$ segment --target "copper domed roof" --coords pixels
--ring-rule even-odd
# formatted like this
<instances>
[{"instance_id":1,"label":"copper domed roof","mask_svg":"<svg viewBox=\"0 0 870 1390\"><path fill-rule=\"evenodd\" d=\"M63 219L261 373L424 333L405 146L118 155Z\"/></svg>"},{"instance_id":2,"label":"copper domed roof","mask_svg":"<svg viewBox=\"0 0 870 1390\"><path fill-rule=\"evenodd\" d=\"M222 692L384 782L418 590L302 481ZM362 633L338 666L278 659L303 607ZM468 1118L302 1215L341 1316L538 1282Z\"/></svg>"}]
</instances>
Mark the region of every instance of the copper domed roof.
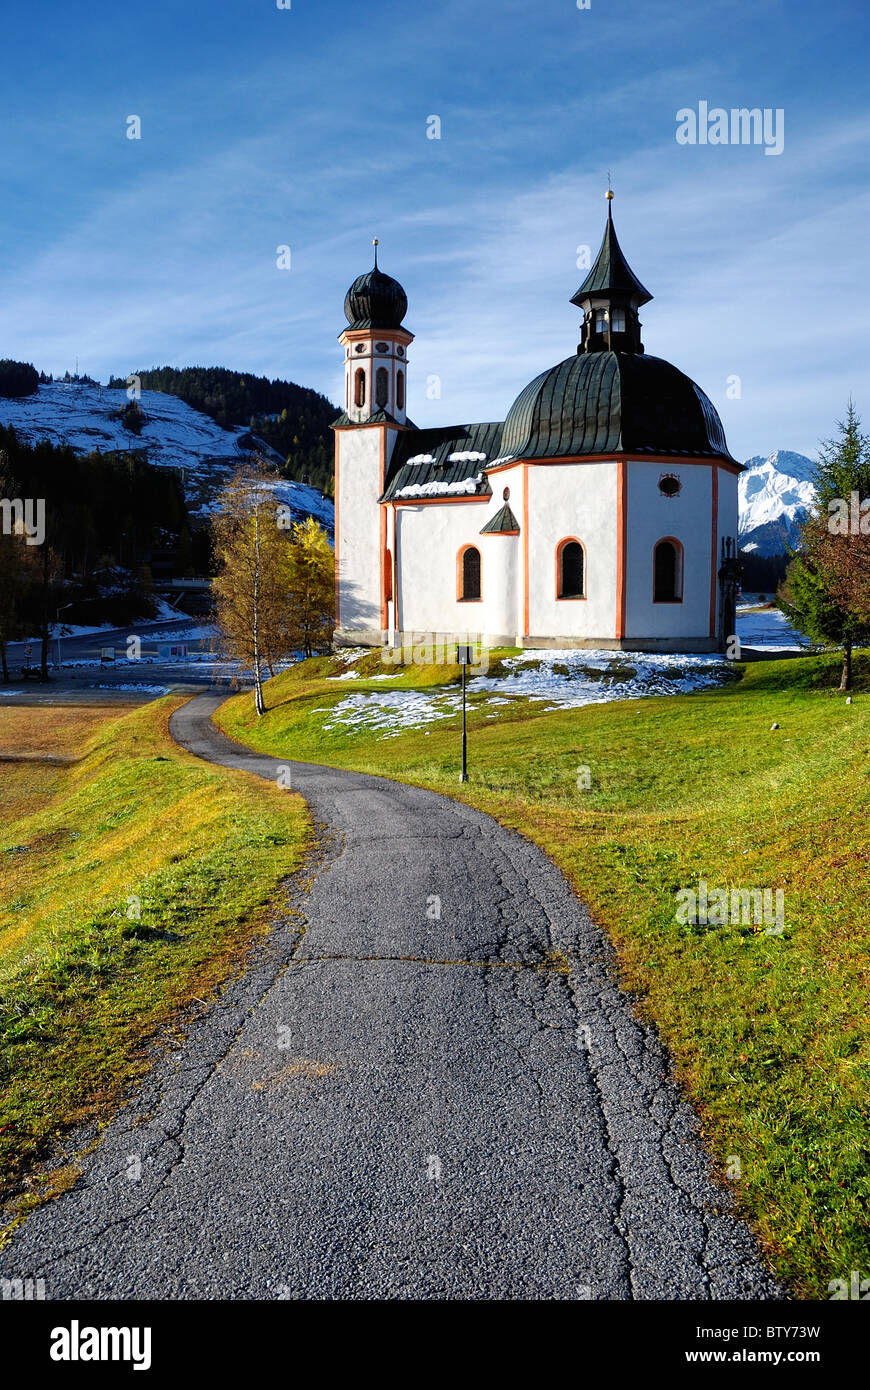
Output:
<instances>
[{"instance_id":1,"label":"copper domed roof","mask_svg":"<svg viewBox=\"0 0 870 1390\"><path fill-rule=\"evenodd\" d=\"M502 458L551 458L613 453L656 454L692 457L720 457L732 462L718 413L700 387L667 361L644 354L607 351L574 355L538 376L518 396L506 418L500 448Z\"/></svg>"},{"instance_id":2,"label":"copper domed roof","mask_svg":"<svg viewBox=\"0 0 870 1390\"><path fill-rule=\"evenodd\" d=\"M408 303L406 293L398 281L382 272L378 266L376 249L374 267L354 281L347 293L344 308L351 329L363 329L386 330L400 327L407 311Z\"/></svg>"}]
</instances>

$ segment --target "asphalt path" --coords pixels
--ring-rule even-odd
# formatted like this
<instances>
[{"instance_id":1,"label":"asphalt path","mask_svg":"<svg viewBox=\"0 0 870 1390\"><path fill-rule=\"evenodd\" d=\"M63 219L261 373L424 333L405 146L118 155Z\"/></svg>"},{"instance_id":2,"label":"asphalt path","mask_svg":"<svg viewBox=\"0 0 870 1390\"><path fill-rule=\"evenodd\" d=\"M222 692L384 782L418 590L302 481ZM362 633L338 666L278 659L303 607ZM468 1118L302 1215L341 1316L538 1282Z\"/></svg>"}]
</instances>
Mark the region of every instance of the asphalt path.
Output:
<instances>
[{"instance_id":1,"label":"asphalt path","mask_svg":"<svg viewBox=\"0 0 870 1390\"><path fill-rule=\"evenodd\" d=\"M289 884L272 932L243 977L191 1022L187 1036L108 1126L73 1189L32 1213L0 1256L2 1276L45 1278L47 1298L298 1299L767 1299L781 1297L747 1226L733 1214L729 1193L714 1183L693 1110L678 1095L660 1044L614 983L611 950L562 875L541 851L483 814L439 795L366 775L263 757L225 739L210 720L223 695L198 695L172 716L171 731L181 745L208 761L291 783L310 804L319 832L318 858Z\"/></svg>"}]
</instances>

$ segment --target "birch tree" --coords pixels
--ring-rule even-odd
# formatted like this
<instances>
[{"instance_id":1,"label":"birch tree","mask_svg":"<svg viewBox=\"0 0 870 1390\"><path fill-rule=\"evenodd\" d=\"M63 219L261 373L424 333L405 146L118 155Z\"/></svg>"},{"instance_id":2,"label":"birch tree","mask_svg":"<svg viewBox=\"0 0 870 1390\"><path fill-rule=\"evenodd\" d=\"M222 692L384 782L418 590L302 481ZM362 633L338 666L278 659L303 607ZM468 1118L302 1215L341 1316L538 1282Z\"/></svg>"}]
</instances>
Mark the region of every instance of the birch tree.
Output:
<instances>
[{"instance_id":1,"label":"birch tree","mask_svg":"<svg viewBox=\"0 0 870 1390\"><path fill-rule=\"evenodd\" d=\"M213 549L218 571L212 585L216 606L216 624L226 652L253 672L256 712L262 716L266 710L263 690L264 670L291 651L288 611L290 547L287 535L278 528L276 502L263 467L242 466L219 496L212 522Z\"/></svg>"}]
</instances>

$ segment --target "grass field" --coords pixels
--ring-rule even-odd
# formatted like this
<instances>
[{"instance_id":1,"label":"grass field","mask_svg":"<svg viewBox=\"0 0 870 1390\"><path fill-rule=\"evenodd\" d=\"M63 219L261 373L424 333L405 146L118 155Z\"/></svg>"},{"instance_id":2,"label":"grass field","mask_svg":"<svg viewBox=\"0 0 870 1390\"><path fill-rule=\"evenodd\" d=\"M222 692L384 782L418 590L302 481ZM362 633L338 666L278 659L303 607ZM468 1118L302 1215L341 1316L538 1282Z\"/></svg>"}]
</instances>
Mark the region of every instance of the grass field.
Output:
<instances>
[{"instance_id":1,"label":"grass field","mask_svg":"<svg viewBox=\"0 0 870 1390\"><path fill-rule=\"evenodd\" d=\"M547 713L523 700L499 706L496 718L475 704L469 720L470 782L459 787L457 718L384 737L362 727L323 730L328 710L348 693L390 689L377 655L370 655L353 682L330 679L340 667L326 658L301 664L267 686L268 715L257 721L249 695L235 697L219 710L217 721L228 734L262 751L380 773L461 797L537 841L565 871L617 946L623 984L639 994L641 1011L655 1021L674 1058L677 1076L701 1114L704 1132L720 1169L770 1252L777 1270L800 1297L828 1297L827 1283L856 1269L870 1276L867 1215L870 1188L867 904L870 900L870 694L870 660L856 661L857 693L851 706L835 690L840 670L835 656L750 664L737 684L687 696L634 700ZM676 920L676 892L703 881L716 888L782 888L785 896L784 931L776 936L760 925L683 925ZM401 685L456 685L457 668L402 672Z\"/></svg>"},{"instance_id":2,"label":"grass field","mask_svg":"<svg viewBox=\"0 0 870 1390\"><path fill-rule=\"evenodd\" d=\"M53 1142L71 1124L108 1115L132 1082L150 1066L156 1036L190 1001L205 999L237 971L255 937L267 929L267 905L276 900L279 881L298 867L309 836L308 814L299 798L259 780L209 767L176 747L166 730L169 713L180 701L171 698L142 707L0 708L0 1024L0 1159L7 1221L71 1179L69 1170L37 1173L34 1166L52 1155Z\"/></svg>"}]
</instances>

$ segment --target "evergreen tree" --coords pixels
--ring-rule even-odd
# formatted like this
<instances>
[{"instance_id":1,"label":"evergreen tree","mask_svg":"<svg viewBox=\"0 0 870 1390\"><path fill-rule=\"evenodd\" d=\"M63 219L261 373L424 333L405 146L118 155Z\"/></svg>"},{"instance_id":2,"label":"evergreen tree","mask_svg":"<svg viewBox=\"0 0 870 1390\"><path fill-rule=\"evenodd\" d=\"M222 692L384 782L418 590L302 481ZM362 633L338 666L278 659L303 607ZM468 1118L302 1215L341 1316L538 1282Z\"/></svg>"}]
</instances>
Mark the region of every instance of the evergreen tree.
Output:
<instances>
[{"instance_id":1,"label":"evergreen tree","mask_svg":"<svg viewBox=\"0 0 870 1390\"><path fill-rule=\"evenodd\" d=\"M861 499L870 497L870 438L861 430L861 421L850 398L847 407L846 419L838 422L839 435L823 442L820 448L813 481L820 510L824 516L830 515L829 504L836 501L849 502L852 492L857 491Z\"/></svg>"},{"instance_id":2,"label":"evergreen tree","mask_svg":"<svg viewBox=\"0 0 870 1390\"><path fill-rule=\"evenodd\" d=\"M859 615L837 600L833 593L823 557L827 533L823 523L816 517L805 525L802 532L803 550L791 560L777 599L780 608L791 623L815 642L842 649L843 655L840 690L850 690L852 682L852 654L854 647L870 641L870 627Z\"/></svg>"},{"instance_id":3,"label":"evergreen tree","mask_svg":"<svg viewBox=\"0 0 870 1390\"><path fill-rule=\"evenodd\" d=\"M840 690L851 688L853 648L870 640L870 615L861 600L859 584L862 568L858 549L868 547L867 538L853 531L850 523L858 500L870 497L870 440L861 430L861 421L850 399L845 420L838 421L838 434L821 445L814 480L818 509L801 528L800 549L791 560L777 601L789 620L815 642L840 647L844 653Z\"/></svg>"}]
</instances>

